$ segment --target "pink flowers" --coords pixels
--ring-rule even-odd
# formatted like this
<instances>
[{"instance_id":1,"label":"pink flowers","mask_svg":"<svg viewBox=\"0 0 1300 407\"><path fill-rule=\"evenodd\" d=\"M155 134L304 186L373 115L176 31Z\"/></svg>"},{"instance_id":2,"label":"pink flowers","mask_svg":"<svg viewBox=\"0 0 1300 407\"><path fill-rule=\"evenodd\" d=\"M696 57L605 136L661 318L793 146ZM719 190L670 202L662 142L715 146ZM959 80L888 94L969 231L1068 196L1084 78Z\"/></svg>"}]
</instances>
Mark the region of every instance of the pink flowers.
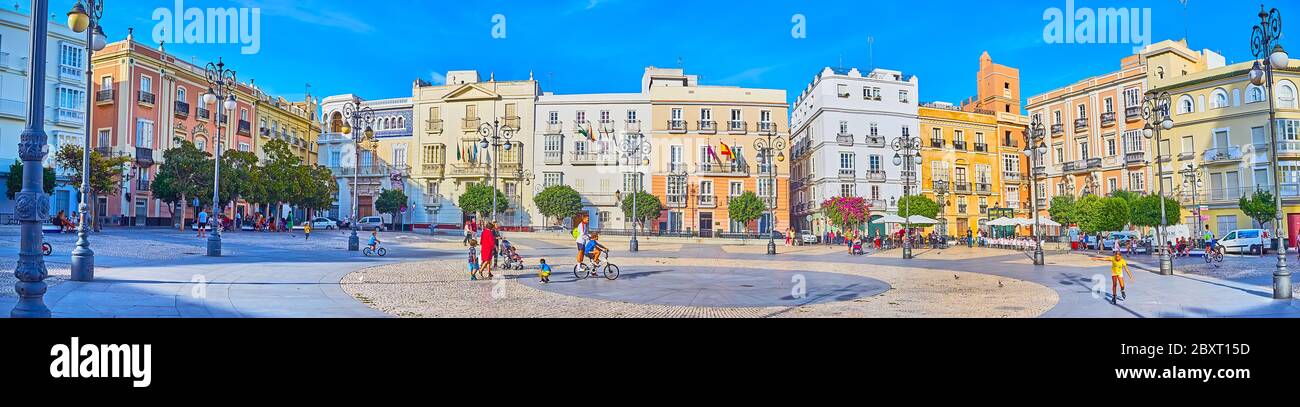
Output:
<instances>
[{"instance_id":1,"label":"pink flowers","mask_svg":"<svg viewBox=\"0 0 1300 407\"><path fill-rule=\"evenodd\" d=\"M835 197L824 201L821 205L821 209L830 221L834 224L841 227L846 227L859 225L866 221L870 213L870 206L865 198L859 197Z\"/></svg>"}]
</instances>

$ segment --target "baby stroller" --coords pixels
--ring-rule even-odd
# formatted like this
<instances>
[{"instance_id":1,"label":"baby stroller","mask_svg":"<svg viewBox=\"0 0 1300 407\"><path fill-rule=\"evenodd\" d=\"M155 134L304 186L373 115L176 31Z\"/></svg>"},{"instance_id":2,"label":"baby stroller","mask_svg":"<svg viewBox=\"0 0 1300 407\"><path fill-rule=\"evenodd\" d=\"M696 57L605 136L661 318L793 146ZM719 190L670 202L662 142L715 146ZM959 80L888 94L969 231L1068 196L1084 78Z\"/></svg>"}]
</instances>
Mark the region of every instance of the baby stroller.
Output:
<instances>
[{"instance_id":1,"label":"baby stroller","mask_svg":"<svg viewBox=\"0 0 1300 407\"><path fill-rule=\"evenodd\" d=\"M504 269L509 270L523 270L525 267L522 256L519 255L516 248L507 241L503 241L503 248L501 252L505 260L503 266Z\"/></svg>"},{"instance_id":2,"label":"baby stroller","mask_svg":"<svg viewBox=\"0 0 1300 407\"><path fill-rule=\"evenodd\" d=\"M865 255L865 251L863 246L863 242L860 240L854 240L852 247L852 255L858 256Z\"/></svg>"}]
</instances>

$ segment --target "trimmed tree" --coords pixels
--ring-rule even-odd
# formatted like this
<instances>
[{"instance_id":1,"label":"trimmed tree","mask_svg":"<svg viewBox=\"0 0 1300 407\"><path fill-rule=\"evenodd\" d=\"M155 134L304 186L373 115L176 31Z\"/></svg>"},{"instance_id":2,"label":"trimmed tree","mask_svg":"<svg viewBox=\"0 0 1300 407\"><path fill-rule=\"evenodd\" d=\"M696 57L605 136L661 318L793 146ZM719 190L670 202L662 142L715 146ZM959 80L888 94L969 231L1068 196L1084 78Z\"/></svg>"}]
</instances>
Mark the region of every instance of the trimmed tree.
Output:
<instances>
[{"instance_id":1,"label":"trimmed tree","mask_svg":"<svg viewBox=\"0 0 1300 407\"><path fill-rule=\"evenodd\" d=\"M491 186L484 184L473 184L468 186L466 192L458 198L458 205L464 212L475 214L481 217L493 213L492 202L494 193L497 198L497 205L495 213L503 213L508 209L508 205L507 197L502 193Z\"/></svg>"},{"instance_id":2,"label":"trimmed tree","mask_svg":"<svg viewBox=\"0 0 1300 407\"><path fill-rule=\"evenodd\" d=\"M870 207L865 198L859 197L835 197L823 202L820 207L821 212L825 215L830 223L842 230L857 229L866 222L870 214Z\"/></svg>"},{"instance_id":3,"label":"trimmed tree","mask_svg":"<svg viewBox=\"0 0 1300 407\"><path fill-rule=\"evenodd\" d=\"M20 160L16 160L9 168L6 182L7 188L6 195L8 199L13 200L17 192L21 191L22 185L23 169L24 165ZM46 166L43 170L43 189L46 194L52 194L56 185L57 179L55 170Z\"/></svg>"},{"instance_id":4,"label":"trimmed tree","mask_svg":"<svg viewBox=\"0 0 1300 407\"><path fill-rule=\"evenodd\" d=\"M582 211L583 207L581 195L571 187L567 185L554 185L545 189L533 198L535 204L538 208L539 212L545 217L554 219L558 223Z\"/></svg>"},{"instance_id":5,"label":"trimmed tree","mask_svg":"<svg viewBox=\"0 0 1300 407\"><path fill-rule=\"evenodd\" d=\"M1076 216L1080 228L1084 233L1091 234L1112 231L1118 231L1124 228L1129 222L1129 216L1130 210L1127 202L1122 198L1099 198L1091 196L1079 201Z\"/></svg>"},{"instance_id":6,"label":"trimmed tree","mask_svg":"<svg viewBox=\"0 0 1300 407\"><path fill-rule=\"evenodd\" d=\"M1078 207L1076 199L1070 195L1055 196L1050 202L1048 210L1048 214L1054 221L1066 226L1078 223L1076 215Z\"/></svg>"},{"instance_id":7,"label":"trimmed tree","mask_svg":"<svg viewBox=\"0 0 1300 407\"><path fill-rule=\"evenodd\" d=\"M90 197L92 203L101 195L119 193L124 176L128 172L127 164L132 160L129 156L121 155L107 157L92 149L90 156ZM61 148L55 155L56 166L63 168L81 168L83 163L82 157L83 151L81 146L68 144ZM69 183L73 185L82 185L82 171L71 171L69 175ZM94 212L95 205L89 205L93 230L100 230L100 225L95 221L97 217Z\"/></svg>"},{"instance_id":8,"label":"trimmed tree","mask_svg":"<svg viewBox=\"0 0 1300 407\"><path fill-rule=\"evenodd\" d=\"M1161 198L1156 195L1146 195L1132 201L1130 210L1131 214L1130 223L1136 226L1147 227L1155 227L1160 226L1161 216ZM1164 197L1166 226L1180 224L1182 219L1181 206L1175 199Z\"/></svg>"},{"instance_id":9,"label":"trimmed tree","mask_svg":"<svg viewBox=\"0 0 1300 407\"><path fill-rule=\"evenodd\" d=\"M376 210L382 213L386 213L392 215L395 224L400 225L400 219L401 209L406 206L408 202L408 198L403 191L392 189L382 191L375 203Z\"/></svg>"},{"instance_id":10,"label":"trimmed tree","mask_svg":"<svg viewBox=\"0 0 1300 407\"><path fill-rule=\"evenodd\" d=\"M1262 189L1258 189L1248 197L1243 197L1239 199L1239 206L1243 213L1260 224L1266 225L1274 221L1277 215L1277 209L1275 205L1273 193Z\"/></svg>"},{"instance_id":11,"label":"trimmed tree","mask_svg":"<svg viewBox=\"0 0 1300 407\"><path fill-rule=\"evenodd\" d=\"M730 219L745 224L747 229L749 223L763 215L767 208L763 200L750 190L738 197L728 200L728 214Z\"/></svg>"},{"instance_id":12,"label":"trimmed tree","mask_svg":"<svg viewBox=\"0 0 1300 407\"><path fill-rule=\"evenodd\" d=\"M900 216L907 218L916 215L922 216L933 219L936 219L940 210L939 205L933 200L925 196L919 195L911 195L900 199L897 204Z\"/></svg>"},{"instance_id":13,"label":"trimmed tree","mask_svg":"<svg viewBox=\"0 0 1300 407\"><path fill-rule=\"evenodd\" d=\"M328 167L312 165L303 169L306 175L303 187L303 194L300 198L299 204L307 209L308 222L314 215L314 211L332 205L338 193L338 185L332 171Z\"/></svg>"},{"instance_id":14,"label":"trimmed tree","mask_svg":"<svg viewBox=\"0 0 1300 407\"><path fill-rule=\"evenodd\" d=\"M663 205L657 196L646 192L638 192L629 197L624 199L622 206L625 218L634 222L635 224L644 226L645 222L650 220L659 218L663 209ZM635 202L636 208L636 213L633 213L633 202Z\"/></svg>"},{"instance_id":15,"label":"trimmed tree","mask_svg":"<svg viewBox=\"0 0 1300 407\"><path fill-rule=\"evenodd\" d=\"M200 195L203 190L210 191L211 179L212 172L210 155L197 149L193 143L179 138L177 146L163 152L164 161L160 166L153 183L153 196L174 206L180 205L178 228L184 228L186 217L186 206L192 198Z\"/></svg>"}]
</instances>

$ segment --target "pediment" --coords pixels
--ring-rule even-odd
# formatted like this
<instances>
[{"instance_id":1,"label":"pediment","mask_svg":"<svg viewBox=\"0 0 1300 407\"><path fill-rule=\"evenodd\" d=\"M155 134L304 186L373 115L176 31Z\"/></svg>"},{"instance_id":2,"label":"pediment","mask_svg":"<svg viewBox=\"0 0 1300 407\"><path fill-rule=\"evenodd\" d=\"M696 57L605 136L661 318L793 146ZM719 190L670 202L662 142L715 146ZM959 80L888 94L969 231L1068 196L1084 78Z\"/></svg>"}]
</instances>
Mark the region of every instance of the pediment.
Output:
<instances>
[{"instance_id":1,"label":"pediment","mask_svg":"<svg viewBox=\"0 0 1300 407\"><path fill-rule=\"evenodd\" d=\"M450 102L455 101L494 100L498 100L502 98L499 94L476 84L466 84L453 90L443 97L444 101Z\"/></svg>"}]
</instances>

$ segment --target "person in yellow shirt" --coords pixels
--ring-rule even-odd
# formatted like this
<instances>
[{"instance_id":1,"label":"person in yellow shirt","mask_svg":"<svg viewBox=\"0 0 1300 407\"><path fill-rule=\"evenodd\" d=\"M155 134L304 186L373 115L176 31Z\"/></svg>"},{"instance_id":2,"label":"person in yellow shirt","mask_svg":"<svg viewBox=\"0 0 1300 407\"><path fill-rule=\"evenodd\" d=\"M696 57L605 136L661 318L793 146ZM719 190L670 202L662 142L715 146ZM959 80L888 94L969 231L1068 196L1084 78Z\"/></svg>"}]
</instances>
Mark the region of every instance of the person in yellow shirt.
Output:
<instances>
[{"instance_id":1,"label":"person in yellow shirt","mask_svg":"<svg viewBox=\"0 0 1300 407\"><path fill-rule=\"evenodd\" d=\"M304 232L305 240L309 240L312 230L312 222L310 221L304 224Z\"/></svg>"},{"instance_id":2,"label":"person in yellow shirt","mask_svg":"<svg viewBox=\"0 0 1300 407\"><path fill-rule=\"evenodd\" d=\"M1111 300L1112 304L1117 304L1117 299L1121 298L1126 300L1125 285L1123 274L1127 274L1130 279L1134 278L1127 264L1120 251L1114 251L1113 256L1107 259L1096 259L1099 261L1109 261L1111 267L1112 279L1112 295ZM1116 289L1120 292L1116 295Z\"/></svg>"}]
</instances>

